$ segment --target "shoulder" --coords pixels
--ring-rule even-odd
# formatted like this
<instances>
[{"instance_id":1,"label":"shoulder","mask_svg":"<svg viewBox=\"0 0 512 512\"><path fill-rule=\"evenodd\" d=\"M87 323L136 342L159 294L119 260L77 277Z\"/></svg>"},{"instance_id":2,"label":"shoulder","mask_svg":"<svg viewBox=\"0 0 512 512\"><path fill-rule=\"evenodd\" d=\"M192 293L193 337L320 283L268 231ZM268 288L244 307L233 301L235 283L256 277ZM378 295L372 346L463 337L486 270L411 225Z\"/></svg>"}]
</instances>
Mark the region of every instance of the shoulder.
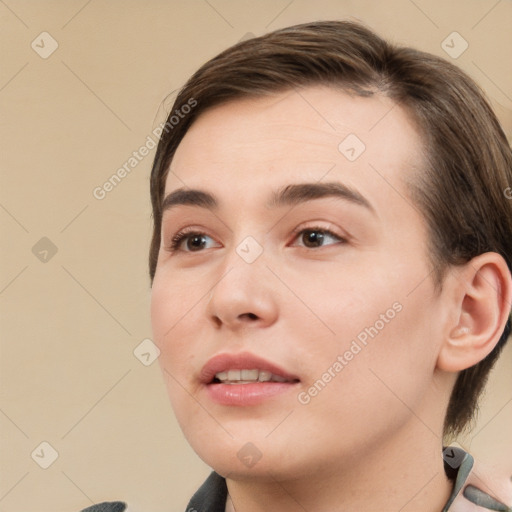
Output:
<instances>
[{"instance_id":1,"label":"shoulder","mask_svg":"<svg viewBox=\"0 0 512 512\"><path fill-rule=\"evenodd\" d=\"M81 510L80 512L129 512L127 504L123 502L117 501L112 502L104 502L96 504Z\"/></svg>"},{"instance_id":2,"label":"shoulder","mask_svg":"<svg viewBox=\"0 0 512 512\"><path fill-rule=\"evenodd\" d=\"M466 482L468 484L463 493L469 500L476 504L481 505L485 504L486 501L483 495L489 496L505 507L495 510L504 510L508 511L512 510L512 484L511 477L498 469L492 466L482 463L481 461L475 460L473 468ZM481 504L479 498L484 502Z\"/></svg>"}]
</instances>

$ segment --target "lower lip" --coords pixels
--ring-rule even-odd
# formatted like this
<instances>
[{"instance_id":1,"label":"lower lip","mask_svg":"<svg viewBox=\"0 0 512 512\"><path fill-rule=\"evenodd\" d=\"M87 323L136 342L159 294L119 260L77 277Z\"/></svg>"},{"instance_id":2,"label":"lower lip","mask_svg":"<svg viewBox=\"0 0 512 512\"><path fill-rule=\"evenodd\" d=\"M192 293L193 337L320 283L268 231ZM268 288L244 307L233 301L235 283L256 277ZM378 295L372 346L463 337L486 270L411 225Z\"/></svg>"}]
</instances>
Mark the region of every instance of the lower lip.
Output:
<instances>
[{"instance_id":1,"label":"lower lip","mask_svg":"<svg viewBox=\"0 0 512 512\"><path fill-rule=\"evenodd\" d=\"M262 382L264 383L244 384L231 384L213 383L206 386L206 390L211 400L221 405L238 406L247 406L260 404L273 397L287 392L294 388L297 383L295 382L284 383L270 382Z\"/></svg>"}]
</instances>

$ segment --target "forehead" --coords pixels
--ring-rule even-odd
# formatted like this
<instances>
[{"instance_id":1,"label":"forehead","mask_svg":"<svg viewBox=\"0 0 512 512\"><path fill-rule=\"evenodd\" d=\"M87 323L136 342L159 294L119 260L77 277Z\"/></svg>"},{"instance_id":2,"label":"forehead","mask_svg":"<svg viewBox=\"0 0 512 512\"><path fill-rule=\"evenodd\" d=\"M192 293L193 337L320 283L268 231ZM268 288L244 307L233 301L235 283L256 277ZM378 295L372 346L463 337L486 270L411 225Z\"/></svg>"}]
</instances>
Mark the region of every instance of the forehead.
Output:
<instances>
[{"instance_id":1,"label":"forehead","mask_svg":"<svg viewBox=\"0 0 512 512\"><path fill-rule=\"evenodd\" d=\"M239 99L211 108L199 116L179 145L172 161L166 185L166 194L179 187L206 188L215 193L243 194L245 198L256 197L275 186L304 181L336 180L366 192L370 197L378 195L384 185L403 188L403 182L422 162L421 141L416 127L405 110L390 99L379 94L369 97L356 96L325 86L315 86L273 94L269 96ZM387 191L388 200L398 200L394 196Z\"/></svg>"}]
</instances>

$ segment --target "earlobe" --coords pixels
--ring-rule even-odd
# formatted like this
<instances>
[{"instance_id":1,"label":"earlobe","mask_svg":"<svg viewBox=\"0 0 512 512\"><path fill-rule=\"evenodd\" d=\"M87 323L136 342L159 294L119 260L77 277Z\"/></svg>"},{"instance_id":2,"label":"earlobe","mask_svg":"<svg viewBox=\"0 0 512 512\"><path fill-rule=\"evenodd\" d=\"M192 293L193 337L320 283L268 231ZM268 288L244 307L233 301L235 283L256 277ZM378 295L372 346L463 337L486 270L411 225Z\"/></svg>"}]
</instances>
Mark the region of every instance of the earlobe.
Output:
<instances>
[{"instance_id":1,"label":"earlobe","mask_svg":"<svg viewBox=\"0 0 512 512\"><path fill-rule=\"evenodd\" d=\"M453 292L450 296L455 313L451 318L451 325L447 325L446 336L441 345L437 363L437 368L450 372L458 372L475 365L482 360L494 349L500 338L510 313L512 294L512 282L510 272L504 260L499 254L490 252L477 256L462 267L460 272L453 276L452 283Z\"/></svg>"}]
</instances>

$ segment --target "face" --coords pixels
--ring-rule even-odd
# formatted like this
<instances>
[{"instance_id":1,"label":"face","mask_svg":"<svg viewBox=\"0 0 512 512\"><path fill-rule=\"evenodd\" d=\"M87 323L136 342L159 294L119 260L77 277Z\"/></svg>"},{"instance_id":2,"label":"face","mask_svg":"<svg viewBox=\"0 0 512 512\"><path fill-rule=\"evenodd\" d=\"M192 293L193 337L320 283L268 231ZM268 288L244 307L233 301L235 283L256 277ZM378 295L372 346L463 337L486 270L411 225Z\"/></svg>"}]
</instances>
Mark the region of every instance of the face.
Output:
<instances>
[{"instance_id":1,"label":"face","mask_svg":"<svg viewBox=\"0 0 512 512\"><path fill-rule=\"evenodd\" d=\"M233 477L279 475L293 478L345 464L392 440L420 418L432 429L438 426L432 415L433 378L441 334L433 319L443 317L441 299L434 291L428 262L426 225L409 197L404 180L422 164L420 137L405 111L385 97L357 98L327 87L310 87L302 91L230 102L203 113L187 133L175 153L166 184L161 246L152 291L152 322L155 340L161 352L159 359L175 414L190 444L206 463L222 474Z\"/></svg>"}]
</instances>

